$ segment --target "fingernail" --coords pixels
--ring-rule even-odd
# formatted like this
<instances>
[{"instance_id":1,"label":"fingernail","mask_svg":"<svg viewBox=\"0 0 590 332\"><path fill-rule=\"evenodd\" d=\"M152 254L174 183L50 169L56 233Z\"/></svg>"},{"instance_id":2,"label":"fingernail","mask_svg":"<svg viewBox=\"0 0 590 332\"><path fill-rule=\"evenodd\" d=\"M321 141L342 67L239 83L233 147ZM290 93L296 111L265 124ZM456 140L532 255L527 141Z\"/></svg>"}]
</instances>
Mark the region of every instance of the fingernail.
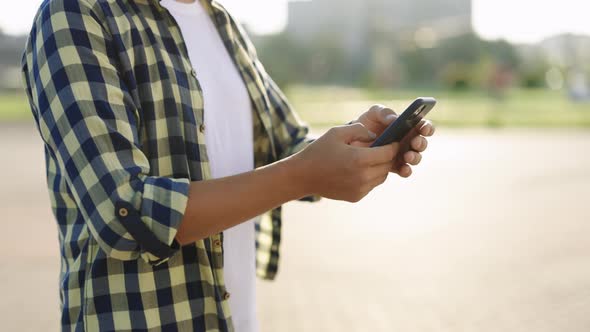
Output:
<instances>
[{"instance_id":1,"label":"fingernail","mask_svg":"<svg viewBox=\"0 0 590 332\"><path fill-rule=\"evenodd\" d=\"M388 123L393 121L395 119L395 115L394 114L390 114L385 117L386 122L388 122Z\"/></svg>"},{"instance_id":2,"label":"fingernail","mask_svg":"<svg viewBox=\"0 0 590 332\"><path fill-rule=\"evenodd\" d=\"M373 139L377 137L377 135L371 131L369 131L369 136Z\"/></svg>"}]
</instances>

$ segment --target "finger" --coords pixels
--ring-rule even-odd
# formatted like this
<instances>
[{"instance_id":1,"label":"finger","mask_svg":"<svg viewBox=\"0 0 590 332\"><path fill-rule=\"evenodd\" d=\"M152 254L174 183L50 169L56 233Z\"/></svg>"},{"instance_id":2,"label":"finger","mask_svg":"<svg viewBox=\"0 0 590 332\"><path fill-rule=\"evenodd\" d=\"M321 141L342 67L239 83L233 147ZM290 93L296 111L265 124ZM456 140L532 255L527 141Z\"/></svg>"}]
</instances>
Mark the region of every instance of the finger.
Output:
<instances>
[{"instance_id":1,"label":"finger","mask_svg":"<svg viewBox=\"0 0 590 332\"><path fill-rule=\"evenodd\" d=\"M407 151L404 155L404 159L403 159L405 163L416 166L417 165L421 162L422 158L422 156L420 153L413 151Z\"/></svg>"},{"instance_id":2,"label":"finger","mask_svg":"<svg viewBox=\"0 0 590 332\"><path fill-rule=\"evenodd\" d=\"M335 128L337 135L348 144L354 141L369 142L373 141L376 137L376 134L368 130L363 124L359 123L355 123L353 124L339 127Z\"/></svg>"},{"instance_id":3,"label":"finger","mask_svg":"<svg viewBox=\"0 0 590 332\"><path fill-rule=\"evenodd\" d=\"M431 121L425 120L423 120L423 124L421 126L419 131L422 136L428 137L432 136L435 132L435 128Z\"/></svg>"},{"instance_id":4,"label":"finger","mask_svg":"<svg viewBox=\"0 0 590 332\"><path fill-rule=\"evenodd\" d=\"M400 170L401 170L402 166L406 164L403 160L403 158L401 158L398 156L392 163L390 172L393 173L399 174Z\"/></svg>"},{"instance_id":5,"label":"finger","mask_svg":"<svg viewBox=\"0 0 590 332\"><path fill-rule=\"evenodd\" d=\"M406 136L404 139L407 139L409 143L413 138L414 138L421 135L420 130L421 126L420 125L416 125L415 127L411 129L411 130Z\"/></svg>"},{"instance_id":6,"label":"finger","mask_svg":"<svg viewBox=\"0 0 590 332\"><path fill-rule=\"evenodd\" d=\"M368 148L364 148L354 147L357 151L357 156L362 165L377 165L381 164L390 163L395 157L399 151L399 143L394 143L392 144L386 145L379 147Z\"/></svg>"},{"instance_id":7,"label":"finger","mask_svg":"<svg viewBox=\"0 0 590 332\"><path fill-rule=\"evenodd\" d=\"M413 171L412 170L411 166L407 164L405 164L401 166L397 174L401 177L403 178L407 178L411 176Z\"/></svg>"},{"instance_id":8,"label":"finger","mask_svg":"<svg viewBox=\"0 0 590 332\"><path fill-rule=\"evenodd\" d=\"M390 166L390 171L388 172L392 173L399 174L400 169L402 164L400 164L397 162L392 162Z\"/></svg>"},{"instance_id":9,"label":"finger","mask_svg":"<svg viewBox=\"0 0 590 332\"><path fill-rule=\"evenodd\" d=\"M377 104L372 106L366 114L367 114L368 119L372 121L381 123L386 126L390 124L397 116L396 112L392 110L392 109L380 104Z\"/></svg>"},{"instance_id":10,"label":"finger","mask_svg":"<svg viewBox=\"0 0 590 332\"><path fill-rule=\"evenodd\" d=\"M420 135L418 135L412 139L410 145L411 149L417 152L421 152L425 151L428 145L428 143L426 138Z\"/></svg>"},{"instance_id":11,"label":"finger","mask_svg":"<svg viewBox=\"0 0 590 332\"><path fill-rule=\"evenodd\" d=\"M378 115L378 119L382 124L387 125L386 126L390 124L397 118L397 114L392 109L384 107L379 111Z\"/></svg>"},{"instance_id":12,"label":"finger","mask_svg":"<svg viewBox=\"0 0 590 332\"><path fill-rule=\"evenodd\" d=\"M369 112L368 112L371 116L376 115L378 116L381 111L381 110L386 108L384 105L380 104L374 104L369 108Z\"/></svg>"}]
</instances>

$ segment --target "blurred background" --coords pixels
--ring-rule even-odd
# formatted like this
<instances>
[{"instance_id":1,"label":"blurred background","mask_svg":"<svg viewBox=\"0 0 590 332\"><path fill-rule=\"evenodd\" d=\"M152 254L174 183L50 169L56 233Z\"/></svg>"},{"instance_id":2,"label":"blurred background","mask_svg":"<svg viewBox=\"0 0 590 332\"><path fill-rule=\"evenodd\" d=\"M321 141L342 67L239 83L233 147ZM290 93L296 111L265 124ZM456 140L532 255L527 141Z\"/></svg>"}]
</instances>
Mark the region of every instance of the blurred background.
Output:
<instances>
[{"instance_id":1,"label":"blurred background","mask_svg":"<svg viewBox=\"0 0 590 332\"><path fill-rule=\"evenodd\" d=\"M414 178L405 181L394 177L357 205L325 200L318 204L289 203L286 208L282 266L277 282L259 282L259 312L263 331L590 331L590 26L587 15L590 5L578 0L547 1L517 0L318 0L306 1L268 0L221 0L242 22L256 44L260 58L305 121L320 135L326 128L353 120L375 102L389 105L400 111L417 96L432 95L440 101L430 117L440 128ZM0 320L7 331L58 330L58 236L46 193L42 147L21 88L19 61L39 0L21 0L0 12L0 177L0 211L5 223L0 236Z\"/></svg>"}]
</instances>

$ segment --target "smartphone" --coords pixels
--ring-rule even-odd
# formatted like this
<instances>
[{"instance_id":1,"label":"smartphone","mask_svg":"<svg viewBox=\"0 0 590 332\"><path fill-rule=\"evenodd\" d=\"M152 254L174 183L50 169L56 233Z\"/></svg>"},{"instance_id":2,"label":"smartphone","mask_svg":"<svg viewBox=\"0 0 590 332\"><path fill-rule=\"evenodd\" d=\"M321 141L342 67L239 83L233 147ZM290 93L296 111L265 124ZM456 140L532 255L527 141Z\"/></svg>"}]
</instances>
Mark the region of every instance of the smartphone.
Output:
<instances>
[{"instance_id":1,"label":"smartphone","mask_svg":"<svg viewBox=\"0 0 590 332\"><path fill-rule=\"evenodd\" d=\"M422 119L433 109L436 104L436 100L431 97L420 97L415 100L397 119L388 126L385 130L373 143L370 147L377 147L382 146L396 142L400 142L413 128L417 126Z\"/></svg>"}]
</instances>

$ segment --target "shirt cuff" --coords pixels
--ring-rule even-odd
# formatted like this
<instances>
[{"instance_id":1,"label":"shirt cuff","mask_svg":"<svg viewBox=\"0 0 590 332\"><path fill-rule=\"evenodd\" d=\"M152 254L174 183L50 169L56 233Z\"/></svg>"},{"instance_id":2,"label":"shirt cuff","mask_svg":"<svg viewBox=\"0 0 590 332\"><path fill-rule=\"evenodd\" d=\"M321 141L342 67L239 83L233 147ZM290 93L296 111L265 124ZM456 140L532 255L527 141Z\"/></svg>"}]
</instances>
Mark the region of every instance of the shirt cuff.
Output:
<instances>
[{"instance_id":1,"label":"shirt cuff","mask_svg":"<svg viewBox=\"0 0 590 332\"><path fill-rule=\"evenodd\" d=\"M115 213L127 232L138 243L141 258L146 262L152 265L159 265L167 261L179 251L180 246L175 238L183 218L187 203L190 182L187 178L179 180L167 178L147 177L144 181L143 191L140 198L133 201L140 201L138 205L122 200L115 202Z\"/></svg>"}]
</instances>

